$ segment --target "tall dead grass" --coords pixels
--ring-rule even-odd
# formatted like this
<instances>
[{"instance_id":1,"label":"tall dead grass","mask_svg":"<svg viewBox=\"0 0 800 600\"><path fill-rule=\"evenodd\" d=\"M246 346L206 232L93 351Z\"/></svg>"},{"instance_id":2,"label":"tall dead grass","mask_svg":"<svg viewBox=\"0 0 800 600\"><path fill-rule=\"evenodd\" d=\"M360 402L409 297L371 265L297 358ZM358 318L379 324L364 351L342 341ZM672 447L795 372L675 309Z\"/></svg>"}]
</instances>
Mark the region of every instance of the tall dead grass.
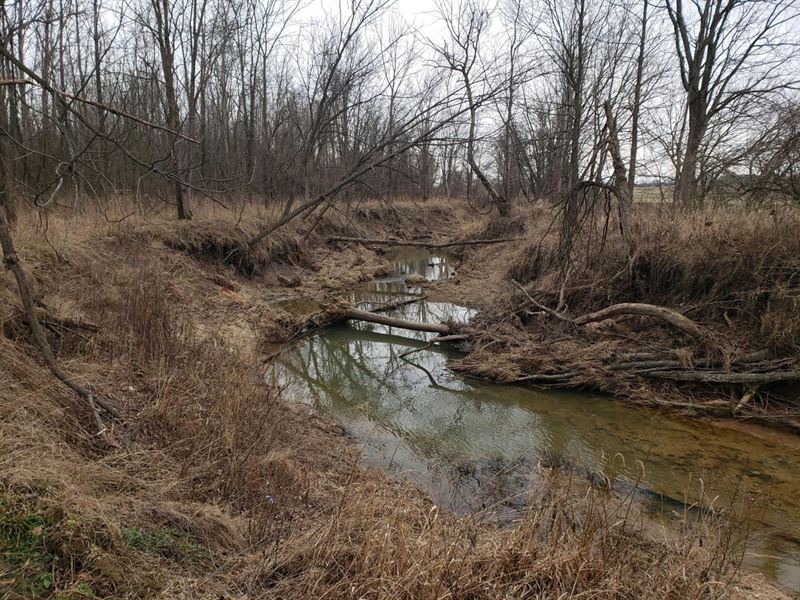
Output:
<instances>
[{"instance_id":1,"label":"tall dead grass","mask_svg":"<svg viewBox=\"0 0 800 600\"><path fill-rule=\"evenodd\" d=\"M250 569L246 576L255 589L267 588L271 597L395 599L572 598L728 598L736 595L730 580L735 571L736 553L733 547L718 553L716 544L724 537L721 524L708 519L688 533L676 535L656 528L648 530L631 505L552 473L532 500L530 510L510 529L497 529L474 517L455 518L421 502L395 502L394 491L376 483L355 483L339 497L334 515L311 531L298 531L287 541L286 549L273 564L260 564Z\"/></svg>"},{"instance_id":2,"label":"tall dead grass","mask_svg":"<svg viewBox=\"0 0 800 600\"><path fill-rule=\"evenodd\" d=\"M732 208L719 208L698 212L680 212L666 207L638 206L631 217L630 229L635 246L632 269L628 270L628 251L612 222L605 237L594 231L581 233L574 243L569 277L565 286L567 304L574 313L589 312L618 302L644 302L676 308L709 327L736 331L746 344L766 346L778 353L797 352L800 347L800 213L792 208L751 209L746 212ZM557 235L549 234L522 248L509 267L509 277L525 283L533 282L534 290L557 295L564 280L564 263L559 260Z\"/></svg>"}]
</instances>

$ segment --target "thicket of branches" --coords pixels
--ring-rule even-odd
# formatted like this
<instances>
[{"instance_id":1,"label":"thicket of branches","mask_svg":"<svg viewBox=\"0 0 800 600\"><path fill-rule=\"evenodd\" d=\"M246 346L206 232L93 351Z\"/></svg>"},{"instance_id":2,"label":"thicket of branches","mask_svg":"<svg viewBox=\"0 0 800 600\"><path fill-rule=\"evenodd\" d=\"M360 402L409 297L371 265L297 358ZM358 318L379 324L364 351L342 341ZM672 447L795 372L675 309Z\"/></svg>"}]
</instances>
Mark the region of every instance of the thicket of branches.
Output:
<instances>
[{"instance_id":1,"label":"thicket of branches","mask_svg":"<svg viewBox=\"0 0 800 600\"><path fill-rule=\"evenodd\" d=\"M52 202L125 193L175 202L179 217L190 218L193 198L235 192L285 200L288 215L294 202L332 193L482 195L505 211L511 198L564 198L588 182L603 183L628 196L643 178L675 181L674 198L686 206L701 201L723 183L797 198L797 61L793 54L800 29L794 0L603 0L599 1L505 0L490 7L477 0L441 0L438 21L422 33L407 23L390 0L350 0L324 10L300 0L22 0L2 3L0 26L2 202ZM618 161L610 154L616 136Z\"/></svg>"}]
</instances>

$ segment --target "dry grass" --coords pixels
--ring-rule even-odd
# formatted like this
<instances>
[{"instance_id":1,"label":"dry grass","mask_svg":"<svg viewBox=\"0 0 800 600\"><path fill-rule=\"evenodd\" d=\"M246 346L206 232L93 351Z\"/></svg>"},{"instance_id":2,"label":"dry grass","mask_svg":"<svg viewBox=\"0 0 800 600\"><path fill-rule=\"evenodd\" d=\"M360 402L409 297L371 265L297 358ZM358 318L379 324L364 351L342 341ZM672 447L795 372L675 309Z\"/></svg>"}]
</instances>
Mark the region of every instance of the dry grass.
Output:
<instances>
[{"instance_id":1,"label":"dry grass","mask_svg":"<svg viewBox=\"0 0 800 600\"><path fill-rule=\"evenodd\" d=\"M631 220L631 231L636 245L632 274L627 271L627 252L612 224L606 237L584 233L575 244L566 300L573 313L588 312L619 302L644 302L679 308L696 320L710 327L726 327L728 322L755 345L765 345L782 353L800 351L800 234L800 213L790 208L776 208L756 210L714 209L703 212L680 213L668 207L638 207ZM523 248L509 266L509 276L524 283L533 282L536 289L557 293L563 280L562 264L557 258L556 236L552 234Z\"/></svg>"},{"instance_id":2,"label":"dry grass","mask_svg":"<svg viewBox=\"0 0 800 600\"><path fill-rule=\"evenodd\" d=\"M46 242L30 216L24 216L18 239L23 260L32 276L44 313L57 325L50 331L62 364L72 375L121 409L125 419L112 425L116 447L99 440L90 409L49 376L25 334L11 277L0 273L0 326L11 336L0 336L0 583L2 597L213 598L475 598L550 597L641 598L731 597L735 591L727 582L737 574L725 531L710 521L677 534L652 533L638 516L623 517L613 499L579 482L556 478L538 492L529 514L512 529L499 529L476 518L457 519L441 513L416 491L356 467L353 445L330 434L322 419L280 402L279 390L264 383L255 368L254 350L229 333L232 322L254 330L269 311L258 300L264 293L256 273L284 262L329 268L319 259L330 251L313 247L333 233L389 235L398 227L443 237L467 228L470 217L456 206L421 206L407 199L394 206L365 205L345 215L329 214L315 224L296 224L252 263L259 268L234 270L209 261L208 240L217 251L268 216L255 206L236 216L213 208L198 216L197 229L158 216L113 223L89 211L62 220L51 214ZM355 260L364 252L353 250L328 261ZM186 244L180 252L166 246L174 238Z\"/></svg>"},{"instance_id":3,"label":"dry grass","mask_svg":"<svg viewBox=\"0 0 800 600\"><path fill-rule=\"evenodd\" d=\"M702 543L703 537L714 538L721 532L708 530L709 521L686 536L647 531L628 504L618 502L602 492L584 490L584 485L553 474L532 501L532 508L511 529L499 530L474 517L455 519L422 502L395 502L394 491L378 484L354 484L341 496L334 517L314 530L299 532L287 541L287 551L274 565L257 567L251 575L262 585L269 585L276 597L451 599L506 598L674 598L731 597L736 594L727 578L735 553L719 553Z\"/></svg>"}]
</instances>

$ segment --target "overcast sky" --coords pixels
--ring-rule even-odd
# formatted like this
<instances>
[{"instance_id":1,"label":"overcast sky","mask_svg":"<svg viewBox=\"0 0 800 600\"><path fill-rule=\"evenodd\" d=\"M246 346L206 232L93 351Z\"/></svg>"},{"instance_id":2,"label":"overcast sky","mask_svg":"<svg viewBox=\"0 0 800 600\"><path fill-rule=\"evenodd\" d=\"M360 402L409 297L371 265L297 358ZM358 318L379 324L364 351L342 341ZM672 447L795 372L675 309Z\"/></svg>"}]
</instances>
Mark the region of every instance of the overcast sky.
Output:
<instances>
[{"instance_id":1,"label":"overcast sky","mask_svg":"<svg viewBox=\"0 0 800 600\"><path fill-rule=\"evenodd\" d=\"M443 31L439 22L439 15L434 0L395 0L391 8L396 12L406 21L418 29L423 35L438 37L437 32ZM310 4L301 13L302 17L311 20L322 16L325 11L331 14L339 12L340 3L346 12L347 0L311 0Z\"/></svg>"}]
</instances>

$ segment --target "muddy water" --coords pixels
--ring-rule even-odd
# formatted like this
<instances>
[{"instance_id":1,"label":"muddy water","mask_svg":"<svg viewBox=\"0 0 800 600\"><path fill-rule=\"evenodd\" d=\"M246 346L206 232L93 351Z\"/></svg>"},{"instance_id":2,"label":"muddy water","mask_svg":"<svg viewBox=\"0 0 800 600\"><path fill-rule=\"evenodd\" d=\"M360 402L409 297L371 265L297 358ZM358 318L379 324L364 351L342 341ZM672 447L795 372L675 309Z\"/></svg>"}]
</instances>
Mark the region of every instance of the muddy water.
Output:
<instances>
[{"instance_id":1,"label":"muddy water","mask_svg":"<svg viewBox=\"0 0 800 600\"><path fill-rule=\"evenodd\" d=\"M682 512L685 500L716 509L748 507L745 517L752 530L745 556L746 565L789 590L800 591L800 441L790 436L687 420L625 405L610 398L584 394L544 391L525 386L497 385L465 380L447 369L447 359L460 351L454 347L424 348L431 335L365 323L334 327L283 355L272 375L282 379L293 397L333 417L363 442L364 460L417 481L441 505L462 512L487 508L500 518L511 518L525 506L526 491L537 484L539 461L573 464L580 474L595 480L612 479L617 490L631 491L652 513L666 517ZM393 274L376 280L350 298L368 305L393 301L408 290L403 280L410 275L422 275L429 279L449 277L453 270L444 258L421 253L396 255ZM429 302L404 306L394 315L429 322L469 320L472 311L449 303Z\"/></svg>"}]
</instances>

